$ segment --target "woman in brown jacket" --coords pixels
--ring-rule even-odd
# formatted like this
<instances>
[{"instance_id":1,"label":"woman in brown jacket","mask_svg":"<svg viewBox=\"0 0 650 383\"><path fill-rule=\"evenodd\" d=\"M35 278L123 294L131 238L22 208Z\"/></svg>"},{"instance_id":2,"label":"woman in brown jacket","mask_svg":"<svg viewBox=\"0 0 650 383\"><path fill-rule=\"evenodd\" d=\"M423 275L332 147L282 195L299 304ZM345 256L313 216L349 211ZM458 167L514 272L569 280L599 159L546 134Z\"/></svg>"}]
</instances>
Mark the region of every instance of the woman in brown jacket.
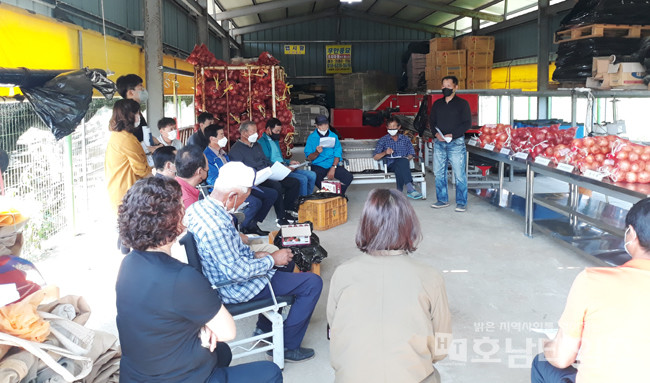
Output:
<instances>
[{"instance_id":1,"label":"woman in brown jacket","mask_svg":"<svg viewBox=\"0 0 650 383\"><path fill-rule=\"evenodd\" d=\"M394 189L375 189L370 194L365 204L356 235L356 245L363 253L339 266L331 279L327 310L328 323L331 327L330 360L336 374L336 382L440 382L440 376L433 366L434 362L444 359L451 341L451 317L448 305L444 281L441 274L430 266L409 256L414 251L422 236L419 222L413 208L402 193Z\"/></svg>"}]
</instances>

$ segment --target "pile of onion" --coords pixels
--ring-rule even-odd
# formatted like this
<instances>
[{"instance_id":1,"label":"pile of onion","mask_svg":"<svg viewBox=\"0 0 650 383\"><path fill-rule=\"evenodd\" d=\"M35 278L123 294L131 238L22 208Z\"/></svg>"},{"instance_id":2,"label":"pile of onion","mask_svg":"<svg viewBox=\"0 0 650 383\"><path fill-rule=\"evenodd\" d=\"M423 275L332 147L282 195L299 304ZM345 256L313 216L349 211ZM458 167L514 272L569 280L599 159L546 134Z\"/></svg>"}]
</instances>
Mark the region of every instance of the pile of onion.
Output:
<instances>
[{"instance_id":1,"label":"pile of onion","mask_svg":"<svg viewBox=\"0 0 650 383\"><path fill-rule=\"evenodd\" d=\"M278 67L272 72L271 66L276 65L280 62L265 51L261 54L256 62L245 65L245 69L236 69L217 59L202 45L195 47L188 61L199 68L219 66L219 69L204 69L204 83L198 82L195 92L195 108L197 114L206 111L213 114L217 123L222 122L226 127L225 132L231 143L235 142L240 136L238 128L242 121L253 121L256 125L260 136L264 132L266 122L274 116L273 112L275 103L275 116L281 121L283 126L280 143L283 154L286 158L290 158L293 145L293 136L294 128L292 124L293 116L289 106L289 92L291 85L285 83L281 74L285 72ZM272 73L276 73L275 86L275 101L273 95Z\"/></svg>"}]
</instances>

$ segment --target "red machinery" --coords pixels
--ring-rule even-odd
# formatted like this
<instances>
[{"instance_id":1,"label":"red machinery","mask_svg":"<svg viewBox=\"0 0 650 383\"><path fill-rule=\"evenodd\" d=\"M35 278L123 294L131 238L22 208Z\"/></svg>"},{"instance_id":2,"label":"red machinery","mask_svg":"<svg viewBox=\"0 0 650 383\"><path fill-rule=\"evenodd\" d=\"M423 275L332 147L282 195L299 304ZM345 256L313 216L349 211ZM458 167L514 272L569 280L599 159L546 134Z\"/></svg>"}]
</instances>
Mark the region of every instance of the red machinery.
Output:
<instances>
[{"instance_id":1,"label":"red machinery","mask_svg":"<svg viewBox=\"0 0 650 383\"><path fill-rule=\"evenodd\" d=\"M337 131L341 139L374 139L379 138L386 134L386 124L384 123L378 126L366 125L363 124L363 117L364 111L357 109L340 109L332 108L330 123ZM429 95L415 94L393 94L387 96L375 107L375 111L397 110L390 113L392 115L400 115L414 117L417 113L423 98L428 97L428 105L431 106L435 100L443 97L442 94L433 94ZM456 97L461 97L469 102L472 115L472 126L478 126L478 94L460 94Z\"/></svg>"}]
</instances>

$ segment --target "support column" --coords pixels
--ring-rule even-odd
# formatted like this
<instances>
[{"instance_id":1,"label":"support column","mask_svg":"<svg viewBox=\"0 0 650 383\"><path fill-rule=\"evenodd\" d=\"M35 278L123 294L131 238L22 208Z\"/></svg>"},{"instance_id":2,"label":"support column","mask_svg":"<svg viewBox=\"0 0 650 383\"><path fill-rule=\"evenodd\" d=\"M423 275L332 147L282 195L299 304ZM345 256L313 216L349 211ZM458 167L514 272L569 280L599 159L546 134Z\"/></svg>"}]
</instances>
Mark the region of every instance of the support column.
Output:
<instances>
[{"instance_id":1,"label":"support column","mask_svg":"<svg viewBox=\"0 0 650 383\"><path fill-rule=\"evenodd\" d=\"M231 58L230 51L230 42L228 38L224 36L221 40L222 44L222 60L229 62ZM229 32L230 28L230 24L229 20L221 20L221 25L224 30Z\"/></svg>"},{"instance_id":2,"label":"support column","mask_svg":"<svg viewBox=\"0 0 650 383\"><path fill-rule=\"evenodd\" d=\"M476 35L480 28L480 20L477 18L472 18L472 22L471 27L472 31L472 35Z\"/></svg>"},{"instance_id":3,"label":"support column","mask_svg":"<svg viewBox=\"0 0 650 383\"><path fill-rule=\"evenodd\" d=\"M549 18L548 14L549 0L538 0L538 17L537 21L538 31L538 49L537 72L537 91L545 91L548 89L549 63L549 52L550 48L549 35ZM537 104L537 113L538 119L543 119L548 118L548 96L539 96Z\"/></svg>"},{"instance_id":4,"label":"support column","mask_svg":"<svg viewBox=\"0 0 650 383\"><path fill-rule=\"evenodd\" d=\"M163 64L163 43L162 0L144 0L144 23L145 77L146 85L149 95L147 106L147 122L152 134L158 134L157 121L164 116L164 81L162 68Z\"/></svg>"},{"instance_id":5,"label":"support column","mask_svg":"<svg viewBox=\"0 0 650 383\"><path fill-rule=\"evenodd\" d=\"M204 44L209 47L209 31L208 18L209 16L207 8L203 8L202 14L198 15L197 20L198 44Z\"/></svg>"}]
</instances>

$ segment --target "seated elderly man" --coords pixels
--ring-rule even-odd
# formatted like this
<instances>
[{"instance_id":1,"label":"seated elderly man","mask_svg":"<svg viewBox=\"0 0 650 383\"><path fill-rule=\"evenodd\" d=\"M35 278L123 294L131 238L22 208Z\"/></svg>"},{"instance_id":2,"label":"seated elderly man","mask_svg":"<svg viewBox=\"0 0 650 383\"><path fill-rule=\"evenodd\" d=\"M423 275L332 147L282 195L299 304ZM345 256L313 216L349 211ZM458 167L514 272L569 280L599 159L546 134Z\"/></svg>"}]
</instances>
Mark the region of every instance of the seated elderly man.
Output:
<instances>
[{"instance_id":1,"label":"seated elderly man","mask_svg":"<svg viewBox=\"0 0 650 383\"><path fill-rule=\"evenodd\" d=\"M311 168L316 174L316 186L321 188L323 179L333 180L335 178L341 182L341 193L345 194L346 190L353 180L353 175L339 164L342 159L342 148L337 134L330 129L328 118L323 115L318 115L315 119L316 129L308 136L304 151L306 158L312 163ZM329 145L323 146L323 139L327 138L334 141L334 146Z\"/></svg>"},{"instance_id":2,"label":"seated elderly man","mask_svg":"<svg viewBox=\"0 0 650 383\"><path fill-rule=\"evenodd\" d=\"M322 289L322 280L318 275L311 273L302 273L280 272L273 269L289 264L292 257L292 252L286 248L272 252L255 252L243 242L233 225L229 212L234 211L248 196L254 181L255 173L252 169L239 162L229 162L222 167L209 197L190 206L186 212L187 229L195 236L204 274L213 285L226 280L233 280L238 282L219 289L224 303L238 303L269 298L270 294L268 279L251 277L266 274L270 279L274 292L279 295L294 295L295 299L284 325L285 360L295 362L311 359L315 354L313 349L300 347L308 326L312 314ZM260 314L257 327L264 332L269 332L271 328L270 322Z\"/></svg>"},{"instance_id":3,"label":"seated elderly man","mask_svg":"<svg viewBox=\"0 0 650 383\"><path fill-rule=\"evenodd\" d=\"M387 127L387 134L379 139L376 146L373 158L377 161L383 159L387 166L387 170L395 173L396 181L396 188L401 192L405 185L407 188L407 196L412 199L421 199L423 195L414 188L410 167L410 160L414 157L415 153L412 143L407 137L399 133L401 126L400 120L395 116L388 118Z\"/></svg>"},{"instance_id":4,"label":"seated elderly man","mask_svg":"<svg viewBox=\"0 0 650 383\"><path fill-rule=\"evenodd\" d=\"M248 204L243 211L245 215L244 221L239 223L242 233L247 234L267 235L270 233L261 229L258 223L264 221L268 213L278 197L277 193L274 189L261 186L257 186L251 190L251 195L245 200ZM231 160L225 150L228 140L224 135L224 126L213 124L205 128L204 135L208 140L208 145L204 151L206 157L209 165L208 177L206 181L208 185L213 185L219 174L219 169Z\"/></svg>"},{"instance_id":5,"label":"seated elderly man","mask_svg":"<svg viewBox=\"0 0 650 383\"><path fill-rule=\"evenodd\" d=\"M261 146L257 141L258 135L255 123L250 121L241 122L239 129L241 135L240 139L231 148L229 154L230 158L234 161L239 161L254 169L256 172L273 165L273 164L265 155ZM294 222L297 217L297 200L300 190L300 182L294 178L286 177L280 181L268 179L260 184L262 186L274 189L279 195L274 204L278 226L286 225Z\"/></svg>"},{"instance_id":6,"label":"seated elderly man","mask_svg":"<svg viewBox=\"0 0 650 383\"><path fill-rule=\"evenodd\" d=\"M565 309L559 321L559 329L555 338L544 345L544 353L535 357L532 367L531 378L532 383L551 382L565 383L580 382L598 383L613 382L647 382L646 354L650 340L650 273L650 199L646 198L633 205L626 217L626 230L624 236L624 247L632 259L620 267L601 267L587 268L576 277L569 293ZM572 366L577 357L580 363L577 369Z\"/></svg>"}]
</instances>

